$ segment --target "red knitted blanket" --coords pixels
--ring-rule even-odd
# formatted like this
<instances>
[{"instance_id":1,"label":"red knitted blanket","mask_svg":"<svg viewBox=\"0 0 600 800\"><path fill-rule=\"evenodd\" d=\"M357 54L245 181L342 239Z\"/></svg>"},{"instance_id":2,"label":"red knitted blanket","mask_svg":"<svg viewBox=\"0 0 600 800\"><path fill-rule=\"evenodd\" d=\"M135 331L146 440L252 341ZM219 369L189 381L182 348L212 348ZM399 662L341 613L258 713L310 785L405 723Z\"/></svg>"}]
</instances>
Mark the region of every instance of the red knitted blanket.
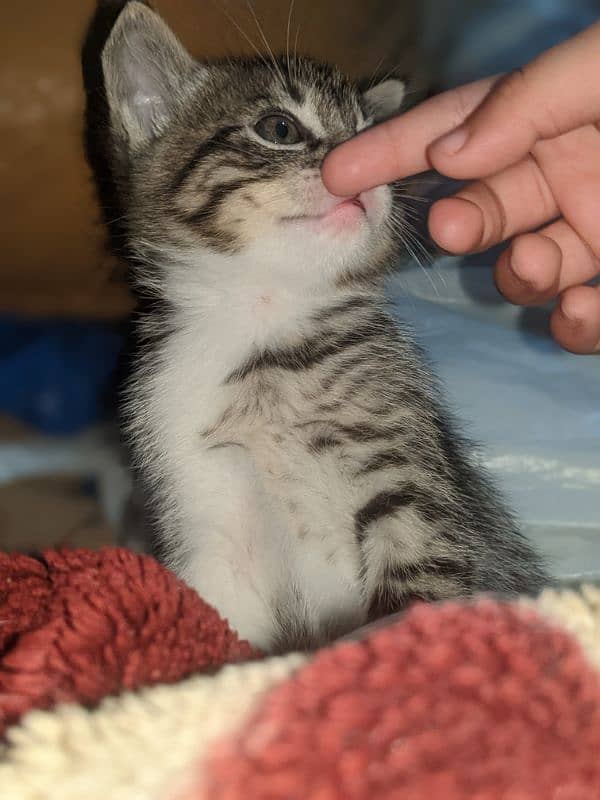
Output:
<instances>
[{"instance_id":1,"label":"red knitted blanket","mask_svg":"<svg viewBox=\"0 0 600 800\"><path fill-rule=\"evenodd\" d=\"M463 605L415 606L398 621L312 655L265 659L235 635L213 609L151 558L115 548L102 551L49 551L38 557L0 554L0 736L0 796L3 800L123 798L206 800L372 800L430 800L600 800L600 591L592 588L560 593L547 591L538 601L503 604L485 600Z\"/></svg>"}]
</instances>

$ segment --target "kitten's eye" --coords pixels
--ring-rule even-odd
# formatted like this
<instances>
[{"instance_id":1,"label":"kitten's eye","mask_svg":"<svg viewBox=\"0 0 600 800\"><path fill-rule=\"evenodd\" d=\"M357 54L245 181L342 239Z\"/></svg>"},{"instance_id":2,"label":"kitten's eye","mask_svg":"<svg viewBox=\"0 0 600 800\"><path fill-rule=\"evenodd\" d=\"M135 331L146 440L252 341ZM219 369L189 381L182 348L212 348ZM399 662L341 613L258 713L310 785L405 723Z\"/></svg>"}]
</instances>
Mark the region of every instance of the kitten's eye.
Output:
<instances>
[{"instance_id":1,"label":"kitten's eye","mask_svg":"<svg viewBox=\"0 0 600 800\"><path fill-rule=\"evenodd\" d=\"M304 140L300 132L297 124L287 117L273 114L264 117L256 123L255 130L258 135L265 140L276 144L287 145L296 144Z\"/></svg>"}]
</instances>

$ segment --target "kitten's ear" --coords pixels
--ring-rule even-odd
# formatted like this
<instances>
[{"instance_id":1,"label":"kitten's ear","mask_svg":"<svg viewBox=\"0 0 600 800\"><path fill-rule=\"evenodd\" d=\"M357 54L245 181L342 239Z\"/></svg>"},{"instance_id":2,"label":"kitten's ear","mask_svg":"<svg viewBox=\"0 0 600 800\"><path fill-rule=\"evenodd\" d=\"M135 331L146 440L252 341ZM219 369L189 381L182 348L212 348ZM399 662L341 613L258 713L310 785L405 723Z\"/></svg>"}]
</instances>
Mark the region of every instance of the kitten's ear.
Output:
<instances>
[{"instance_id":1,"label":"kitten's ear","mask_svg":"<svg viewBox=\"0 0 600 800\"><path fill-rule=\"evenodd\" d=\"M395 78L390 78L366 90L363 94L363 100L365 104L367 112L372 116L376 123L399 112L406 93L406 87L404 82Z\"/></svg>"},{"instance_id":2,"label":"kitten's ear","mask_svg":"<svg viewBox=\"0 0 600 800\"><path fill-rule=\"evenodd\" d=\"M117 20L102 52L102 62L107 100L112 123L128 140L130 147L134 149L161 133L183 98L185 85L196 66L194 61L161 18L143 3L135 1L127 3Z\"/></svg>"}]
</instances>

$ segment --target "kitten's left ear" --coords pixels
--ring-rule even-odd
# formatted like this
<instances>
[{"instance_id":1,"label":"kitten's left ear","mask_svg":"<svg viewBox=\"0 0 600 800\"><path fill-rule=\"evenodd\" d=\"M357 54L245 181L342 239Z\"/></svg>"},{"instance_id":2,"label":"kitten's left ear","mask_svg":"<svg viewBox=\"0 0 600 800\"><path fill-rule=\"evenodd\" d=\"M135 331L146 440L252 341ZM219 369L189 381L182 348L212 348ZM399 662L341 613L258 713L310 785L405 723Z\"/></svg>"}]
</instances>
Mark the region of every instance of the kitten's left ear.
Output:
<instances>
[{"instance_id":1,"label":"kitten's left ear","mask_svg":"<svg viewBox=\"0 0 600 800\"><path fill-rule=\"evenodd\" d=\"M185 101L185 88L198 66L159 16L143 3L134 0L125 5L114 26L102 52L102 61L107 99L113 126L120 136L126 140L129 148L136 149L162 132L177 109Z\"/></svg>"},{"instance_id":2,"label":"kitten's left ear","mask_svg":"<svg viewBox=\"0 0 600 800\"><path fill-rule=\"evenodd\" d=\"M395 78L385 80L362 93L363 99L368 114L372 117L375 122L379 122L398 113L399 112L406 93L406 87L404 82Z\"/></svg>"}]
</instances>

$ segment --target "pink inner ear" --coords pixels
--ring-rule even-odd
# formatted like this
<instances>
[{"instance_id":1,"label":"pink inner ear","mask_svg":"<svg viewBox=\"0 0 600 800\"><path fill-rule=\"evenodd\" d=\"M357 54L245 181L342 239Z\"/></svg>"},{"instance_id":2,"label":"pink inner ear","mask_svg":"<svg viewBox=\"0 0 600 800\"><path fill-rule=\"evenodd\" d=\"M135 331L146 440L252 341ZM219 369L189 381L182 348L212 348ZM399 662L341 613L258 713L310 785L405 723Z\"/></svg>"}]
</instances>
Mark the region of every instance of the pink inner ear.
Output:
<instances>
[{"instance_id":1,"label":"pink inner ear","mask_svg":"<svg viewBox=\"0 0 600 800\"><path fill-rule=\"evenodd\" d=\"M162 98L157 94L146 93L140 90L133 95L132 104L136 117L140 125L145 131L149 131L153 128L153 124L164 112L164 104Z\"/></svg>"},{"instance_id":2,"label":"pink inner ear","mask_svg":"<svg viewBox=\"0 0 600 800\"><path fill-rule=\"evenodd\" d=\"M132 141L138 138L144 139L156 133L160 123L165 121L173 105L177 102L179 89L192 72L194 62L162 20L146 6L134 2L127 5L116 22L103 54L103 61L107 90L112 113L121 117L120 122L127 130Z\"/></svg>"}]
</instances>

